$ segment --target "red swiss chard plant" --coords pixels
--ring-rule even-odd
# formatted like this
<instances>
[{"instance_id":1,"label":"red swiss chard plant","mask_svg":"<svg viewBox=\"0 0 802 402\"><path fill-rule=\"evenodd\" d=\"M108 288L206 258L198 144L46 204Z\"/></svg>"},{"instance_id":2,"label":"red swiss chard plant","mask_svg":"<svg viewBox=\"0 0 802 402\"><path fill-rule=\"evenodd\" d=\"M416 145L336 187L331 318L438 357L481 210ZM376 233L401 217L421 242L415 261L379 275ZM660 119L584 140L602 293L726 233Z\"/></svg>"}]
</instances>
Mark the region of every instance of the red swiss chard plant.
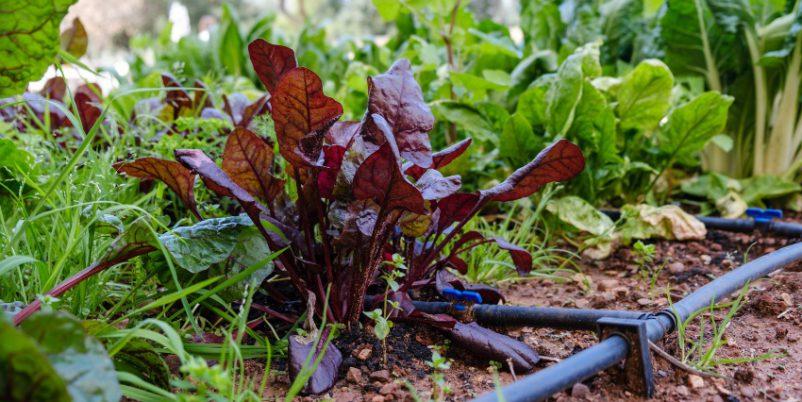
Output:
<instances>
[{"instance_id":1,"label":"red swiss chard plant","mask_svg":"<svg viewBox=\"0 0 802 402\"><path fill-rule=\"evenodd\" d=\"M531 370L538 355L523 343L472 324L464 324L451 317L415 311L409 292L427 286L441 290L447 287L472 288L444 270L447 266L463 273L468 264L459 256L480 244L492 242L509 251L519 273L525 274L532 269L532 257L526 250L496 238L488 240L479 233L462 229L487 203L512 201L532 195L546 184L571 179L584 168L584 159L578 147L565 140L556 141L497 186L474 193L460 192L461 176L445 176L439 171L463 153L471 144L470 138L434 153L428 135L435 121L406 60L397 61L386 73L368 78L369 96L367 110L360 121L340 121L342 105L324 93L321 79L309 69L298 66L292 49L257 39L248 48L253 67L270 95L269 101L258 100L253 108L265 107L274 121L278 152L285 162L282 170L277 163L273 145L243 124L236 124L223 148L221 166L201 150L176 149L175 161L147 158L114 165L119 172L142 179L158 179L174 190L193 215L202 220L193 194L196 175L216 195L233 199L257 227L272 250L286 248L276 263L279 274L287 277L300 298L310 307L308 313L354 327L369 302L386 298L395 300L400 308L392 314L398 320L419 320L445 330L458 342L494 360L511 361L516 370ZM307 392L321 393L333 385L342 357L333 345L326 344L328 349L306 388ZM399 269L386 262L394 253L405 258L406 277L396 292L373 291L383 270ZM290 342L290 373L297 373L309 352L322 353L324 346L296 336ZM234 122L253 114L228 105L226 111ZM489 288L475 286L489 302L497 301L501 295ZM286 180L294 181L292 197L287 191ZM175 102L191 103L188 96Z\"/></svg>"}]
</instances>

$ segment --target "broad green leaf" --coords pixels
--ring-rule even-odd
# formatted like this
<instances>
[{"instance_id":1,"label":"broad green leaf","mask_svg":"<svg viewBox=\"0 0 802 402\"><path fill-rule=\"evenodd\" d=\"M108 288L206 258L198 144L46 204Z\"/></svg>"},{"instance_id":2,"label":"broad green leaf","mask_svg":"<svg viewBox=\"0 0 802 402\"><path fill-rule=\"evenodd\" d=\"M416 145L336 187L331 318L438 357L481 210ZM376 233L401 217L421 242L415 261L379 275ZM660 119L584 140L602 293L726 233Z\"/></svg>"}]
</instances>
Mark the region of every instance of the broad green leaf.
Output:
<instances>
[{"instance_id":1,"label":"broad green leaf","mask_svg":"<svg viewBox=\"0 0 802 402\"><path fill-rule=\"evenodd\" d=\"M526 118L533 127L542 127L546 124L547 118L546 112L547 106L547 96L550 84L546 83L543 85L537 85L529 88L520 95L516 109L516 113L520 114Z\"/></svg>"},{"instance_id":2,"label":"broad green leaf","mask_svg":"<svg viewBox=\"0 0 802 402\"><path fill-rule=\"evenodd\" d=\"M6 167L13 171L20 170L26 170L34 163L34 157L30 153L23 149L17 147L17 146L11 139L0 138L0 167Z\"/></svg>"},{"instance_id":3,"label":"broad green leaf","mask_svg":"<svg viewBox=\"0 0 802 402\"><path fill-rule=\"evenodd\" d=\"M62 19L75 0L3 0L0 4L0 14L5 17L0 19L0 98L22 93L29 82L39 79L44 73L49 65L54 62L60 45L59 26Z\"/></svg>"},{"instance_id":4,"label":"broad green leaf","mask_svg":"<svg viewBox=\"0 0 802 402\"><path fill-rule=\"evenodd\" d=\"M787 181L775 176L766 175L764 176L757 176L742 180L741 184L743 188L743 200L750 206L762 205L763 201L784 196L802 191L802 186L796 183Z\"/></svg>"},{"instance_id":5,"label":"broad green leaf","mask_svg":"<svg viewBox=\"0 0 802 402\"><path fill-rule=\"evenodd\" d=\"M62 312L35 314L21 324L22 331L37 342L40 349L47 357L53 367L64 380L72 400L76 402L94 402L119 401L122 395L113 364L102 344L97 340L87 335L80 320Z\"/></svg>"},{"instance_id":6,"label":"broad green leaf","mask_svg":"<svg viewBox=\"0 0 802 402\"><path fill-rule=\"evenodd\" d=\"M139 338L133 338L125 344L122 350L115 354L113 360L116 371L130 373L141 377L149 383L154 385L163 389L169 389L170 385L169 383L170 373L169 368L164 360L151 344L144 340Z\"/></svg>"},{"instance_id":7,"label":"broad green leaf","mask_svg":"<svg viewBox=\"0 0 802 402\"><path fill-rule=\"evenodd\" d=\"M562 38L562 34L564 30L564 25L561 19L559 7L559 3L549 0L532 0L521 2L521 28L524 34L525 43L536 49L543 50L547 50L558 49Z\"/></svg>"},{"instance_id":8,"label":"broad green leaf","mask_svg":"<svg viewBox=\"0 0 802 402\"><path fill-rule=\"evenodd\" d=\"M511 78L510 74L505 71L501 70L490 69L486 69L481 73L484 79L493 83L501 87L509 87L511 84Z\"/></svg>"},{"instance_id":9,"label":"broad green leaf","mask_svg":"<svg viewBox=\"0 0 802 402\"><path fill-rule=\"evenodd\" d=\"M572 124L575 114L575 109L581 99L584 80L597 77L601 72L601 67L599 63L599 43L592 43L578 49L575 53L569 56L558 69L556 79L548 93L546 114L548 118L547 130L552 134L561 136L565 134Z\"/></svg>"},{"instance_id":10,"label":"broad green leaf","mask_svg":"<svg viewBox=\"0 0 802 402\"><path fill-rule=\"evenodd\" d=\"M208 269L211 265L222 262L231 256L238 244L241 235L248 229L254 228L251 220L244 215L228 217L208 219L191 226L179 227L158 237L160 241L171 255L179 266L193 273L197 273Z\"/></svg>"},{"instance_id":11,"label":"broad green leaf","mask_svg":"<svg viewBox=\"0 0 802 402\"><path fill-rule=\"evenodd\" d=\"M599 5L600 23L604 40L604 45L602 49L602 58L604 62L612 64L619 60L635 59L631 54L637 46L636 39L645 32L647 19L643 18L643 0L608 0Z\"/></svg>"},{"instance_id":12,"label":"broad green leaf","mask_svg":"<svg viewBox=\"0 0 802 402\"><path fill-rule=\"evenodd\" d=\"M496 135L493 131L491 123L486 120L478 110L471 106L463 103L452 101L440 101L432 104L433 110L447 121L451 122L461 127L470 132L478 135L483 140L492 139Z\"/></svg>"},{"instance_id":13,"label":"broad green leaf","mask_svg":"<svg viewBox=\"0 0 802 402\"><path fill-rule=\"evenodd\" d=\"M685 104L672 111L665 126L658 132L658 145L661 151L671 159L686 165L691 165L698 160L697 155L705 146L709 140L723 131L727 120L728 109L734 98L711 91L702 94Z\"/></svg>"},{"instance_id":14,"label":"broad green leaf","mask_svg":"<svg viewBox=\"0 0 802 402\"><path fill-rule=\"evenodd\" d=\"M499 155L508 160L511 166L522 166L529 162L543 147L543 141L541 137L536 137L528 120L519 113L515 113L506 121L499 140Z\"/></svg>"},{"instance_id":15,"label":"broad green leaf","mask_svg":"<svg viewBox=\"0 0 802 402\"><path fill-rule=\"evenodd\" d=\"M632 129L646 131L656 128L668 110L674 80L671 72L667 66L659 60L649 59L640 63L629 73L625 76L618 90L616 113L620 120L621 129L626 130Z\"/></svg>"},{"instance_id":16,"label":"broad green leaf","mask_svg":"<svg viewBox=\"0 0 802 402\"><path fill-rule=\"evenodd\" d=\"M401 9L402 3L396 0L372 0L373 5L377 10L382 19L386 21L394 21L397 17Z\"/></svg>"},{"instance_id":17,"label":"broad green leaf","mask_svg":"<svg viewBox=\"0 0 802 402\"><path fill-rule=\"evenodd\" d=\"M217 46L217 61L219 66L223 68L228 74L236 76L241 75L243 69L244 53L245 45L239 31L238 19L229 5L224 3L223 8L223 12L222 23L219 28L219 36Z\"/></svg>"},{"instance_id":18,"label":"broad green leaf","mask_svg":"<svg viewBox=\"0 0 802 402\"><path fill-rule=\"evenodd\" d=\"M582 97L575 110L575 115L573 123L567 133L567 138L576 139L590 152L595 152L598 156L598 161L603 164L621 161L616 147L617 139L614 114L604 95L595 88L591 83L587 81L583 83Z\"/></svg>"},{"instance_id":19,"label":"broad green leaf","mask_svg":"<svg viewBox=\"0 0 802 402\"><path fill-rule=\"evenodd\" d=\"M70 402L71 398L64 381L51 364L47 357L32 338L16 328L9 322L0 317L0 370L3 374L0 378L0 392L4 401L13 402L41 401L64 402Z\"/></svg>"}]
</instances>

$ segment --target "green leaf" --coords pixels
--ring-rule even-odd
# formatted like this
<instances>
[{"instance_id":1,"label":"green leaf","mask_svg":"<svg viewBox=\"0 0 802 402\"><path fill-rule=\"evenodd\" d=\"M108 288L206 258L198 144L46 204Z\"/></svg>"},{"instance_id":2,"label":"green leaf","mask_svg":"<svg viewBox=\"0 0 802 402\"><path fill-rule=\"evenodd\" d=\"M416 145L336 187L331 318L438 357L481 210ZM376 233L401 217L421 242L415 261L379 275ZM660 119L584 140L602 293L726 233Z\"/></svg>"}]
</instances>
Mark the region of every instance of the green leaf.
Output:
<instances>
[{"instance_id":1,"label":"green leaf","mask_svg":"<svg viewBox=\"0 0 802 402\"><path fill-rule=\"evenodd\" d=\"M575 110L575 117L566 137L578 139L581 145L590 145L585 147L598 155L598 162L602 164L620 162L617 146L617 135L615 125L615 116L604 95L589 82L584 82L582 91L583 95Z\"/></svg>"},{"instance_id":2,"label":"green leaf","mask_svg":"<svg viewBox=\"0 0 802 402\"><path fill-rule=\"evenodd\" d=\"M533 0L521 2L521 28L524 34L525 42L536 49L542 50L551 49L558 49L565 28L560 15L559 4L560 3L548 0Z\"/></svg>"},{"instance_id":3,"label":"green leaf","mask_svg":"<svg viewBox=\"0 0 802 402\"><path fill-rule=\"evenodd\" d=\"M701 94L689 102L672 111L665 126L658 133L658 145L661 151L677 162L687 165L693 165L698 159L696 154L702 150L710 139L722 132L726 123L728 110L734 98L712 91Z\"/></svg>"},{"instance_id":4,"label":"green leaf","mask_svg":"<svg viewBox=\"0 0 802 402\"><path fill-rule=\"evenodd\" d=\"M54 61L60 45L59 26L62 19L75 0L5 0L0 3L0 15L7 16L0 19L0 98L22 93L30 81L38 80L44 73L49 65Z\"/></svg>"},{"instance_id":5,"label":"green leaf","mask_svg":"<svg viewBox=\"0 0 802 402\"><path fill-rule=\"evenodd\" d=\"M438 101L431 105L434 110L446 120L459 126L472 133L478 134L481 140L493 139L496 135L493 131L491 123L487 121L477 109L469 105L454 101Z\"/></svg>"},{"instance_id":6,"label":"green leaf","mask_svg":"<svg viewBox=\"0 0 802 402\"><path fill-rule=\"evenodd\" d=\"M762 205L763 201L784 196L802 191L802 187L799 184L787 181L775 176L766 175L753 177L740 181L743 188L743 200L750 206Z\"/></svg>"},{"instance_id":7,"label":"green leaf","mask_svg":"<svg viewBox=\"0 0 802 402\"><path fill-rule=\"evenodd\" d=\"M537 85L529 88L520 95L516 109L516 113L520 114L526 118L533 127L539 126L541 127L546 124L547 95L549 88L548 82L541 85Z\"/></svg>"},{"instance_id":8,"label":"green leaf","mask_svg":"<svg viewBox=\"0 0 802 402\"><path fill-rule=\"evenodd\" d=\"M505 122L499 141L499 155L509 161L511 166L522 166L529 162L543 147L543 142L542 138L536 137L531 126L525 117L519 113L515 113Z\"/></svg>"},{"instance_id":9,"label":"green leaf","mask_svg":"<svg viewBox=\"0 0 802 402\"><path fill-rule=\"evenodd\" d=\"M616 113L620 120L621 129L626 130L632 129L646 131L655 129L668 110L674 81L672 73L664 63L658 60L650 59L640 63L625 76L618 90Z\"/></svg>"},{"instance_id":10,"label":"green leaf","mask_svg":"<svg viewBox=\"0 0 802 402\"><path fill-rule=\"evenodd\" d=\"M119 352L114 355L114 364L117 371L126 372L139 376L149 383L164 389L169 389L169 381L170 373L169 368L164 360L151 344L142 339L135 338L127 342L123 348Z\"/></svg>"},{"instance_id":11,"label":"green leaf","mask_svg":"<svg viewBox=\"0 0 802 402\"><path fill-rule=\"evenodd\" d=\"M0 261L0 279L5 274L17 267L24 264L37 262L39 261L29 256L15 255L7 257Z\"/></svg>"},{"instance_id":12,"label":"green leaf","mask_svg":"<svg viewBox=\"0 0 802 402\"><path fill-rule=\"evenodd\" d=\"M601 72L601 67L599 63L599 43L592 43L578 49L564 61L558 70L556 79L548 93L546 114L549 118L547 126L548 132L554 135L564 136L573 121L576 107L581 99L584 80L597 77Z\"/></svg>"},{"instance_id":13,"label":"green leaf","mask_svg":"<svg viewBox=\"0 0 802 402\"><path fill-rule=\"evenodd\" d=\"M22 323L21 328L28 336L37 341L40 349L47 357L53 367L64 380L72 400L76 402L91 402L120 401L122 394L112 362L100 341L87 335L79 320L63 312L37 313Z\"/></svg>"},{"instance_id":14,"label":"green leaf","mask_svg":"<svg viewBox=\"0 0 802 402\"><path fill-rule=\"evenodd\" d=\"M401 9L401 2L394 0L372 0L373 5L377 10L382 19L386 21L394 21L397 17Z\"/></svg>"},{"instance_id":15,"label":"green leaf","mask_svg":"<svg viewBox=\"0 0 802 402\"><path fill-rule=\"evenodd\" d=\"M245 45L239 31L238 19L229 5L224 3L223 8L222 24L219 26L220 34L217 45L217 62L228 74L236 76L241 75L243 70L244 52Z\"/></svg>"},{"instance_id":16,"label":"green leaf","mask_svg":"<svg viewBox=\"0 0 802 402\"><path fill-rule=\"evenodd\" d=\"M158 237L161 242L179 266L193 273L197 273L208 269L211 265L222 262L231 256L237 246L241 236L247 228L253 228L253 223L245 215L220 218L208 219L191 226L179 227Z\"/></svg>"},{"instance_id":17,"label":"green leaf","mask_svg":"<svg viewBox=\"0 0 802 402\"><path fill-rule=\"evenodd\" d=\"M4 401L13 402L41 401L64 402L72 401L65 382L59 375L34 340L16 328L9 322L0 317L0 370L3 374L0 378L0 395L4 396Z\"/></svg>"},{"instance_id":18,"label":"green leaf","mask_svg":"<svg viewBox=\"0 0 802 402\"><path fill-rule=\"evenodd\" d=\"M0 138L0 167L5 167L15 171L20 170L25 171L34 163L34 157L30 153L23 149L17 147L17 146L11 139Z\"/></svg>"}]
</instances>

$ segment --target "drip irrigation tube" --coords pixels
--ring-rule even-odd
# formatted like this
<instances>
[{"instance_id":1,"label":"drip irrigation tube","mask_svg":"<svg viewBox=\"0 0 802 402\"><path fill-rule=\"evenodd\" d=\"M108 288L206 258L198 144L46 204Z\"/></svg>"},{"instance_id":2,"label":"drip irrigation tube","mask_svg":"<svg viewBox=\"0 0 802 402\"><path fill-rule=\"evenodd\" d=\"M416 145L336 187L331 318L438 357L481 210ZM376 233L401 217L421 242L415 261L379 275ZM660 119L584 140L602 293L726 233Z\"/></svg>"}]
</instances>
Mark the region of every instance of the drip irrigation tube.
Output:
<instances>
[{"instance_id":1,"label":"drip irrigation tube","mask_svg":"<svg viewBox=\"0 0 802 402\"><path fill-rule=\"evenodd\" d=\"M470 308L470 314L478 323L493 326L515 326L544 327L577 330L595 330L599 319L603 318L648 319L653 314L646 312L614 310L575 309L571 308L535 307L476 304ZM444 313L452 313L453 305L448 302L427 302L413 301L415 308L424 312L433 314Z\"/></svg>"},{"instance_id":2,"label":"drip irrigation tube","mask_svg":"<svg viewBox=\"0 0 802 402\"><path fill-rule=\"evenodd\" d=\"M771 220L765 220L749 218L728 218L704 216L697 215L696 218L704 224L707 229L714 229L734 232L747 233L751 233L758 230L784 237L792 237L790 238L802 237L802 224L790 222L786 222ZM616 210L602 210L602 212L614 220L618 220L621 216L621 212Z\"/></svg>"},{"instance_id":3,"label":"drip irrigation tube","mask_svg":"<svg viewBox=\"0 0 802 402\"><path fill-rule=\"evenodd\" d=\"M544 400L552 395L592 376L624 360L630 353L630 345L628 340L620 335L613 334L599 343L563 360L559 363L537 372L507 386L479 397L473 402L487 402L503 400L511 402L536 401ZM705 285L673 305L673 309L660 312L643 321L646 325L646 334L649 340L656 341L675 328L675 319L684 321L692 314L723 299L742 287L748 282L766 275L796 261L802 260L802 243L796 243L751 261Z\"/></svg>"}]
</instances>

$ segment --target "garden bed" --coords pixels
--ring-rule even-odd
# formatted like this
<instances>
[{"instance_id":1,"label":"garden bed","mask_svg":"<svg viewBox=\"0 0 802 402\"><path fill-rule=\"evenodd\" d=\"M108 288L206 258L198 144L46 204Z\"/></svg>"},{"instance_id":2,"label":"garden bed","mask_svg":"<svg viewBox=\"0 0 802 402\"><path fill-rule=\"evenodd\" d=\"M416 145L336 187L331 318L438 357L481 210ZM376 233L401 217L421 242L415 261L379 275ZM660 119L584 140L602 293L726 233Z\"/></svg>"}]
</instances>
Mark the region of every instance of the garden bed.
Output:
<instances>
[{"instance_id":1,"label":"garden bed","mask_svg":"<svg viewBox=\"0 0 802 402\"><path fill-rule=\"evenodd\" d=\"M798 380L802 374L802 295L799 290L802 274L798 264L752 284L744 302L724 334L724 345L716 352L716 359L740 359L774 353L777 357L716 366L714 370L720 377L693 378L688 373L653 354L656 386L655 400L751 400L755 399L784 400L802 396L802 385ZM511 305L546 306L657 311L668 307L666 287L675 300L741 264L745 258L752 259L788 244L789 240L767 237L711 231L704 241L679 242L657 241L653 267L665 265L650 292L629 249L621 249L605 261L581 260L580 269L585 278L578 277L567 283L536 280L501 284L502 291ZM392 331L388 340L388 368L382 366L380 345L368 331L342 335L336 343L345 356L339 381L329 393L309 399L362 400L413 400L411 388L422 398L427 399L432 391L432 369L427 363L431 358L430 346L447 344L445 338L438 332L425 327L399 324ZM466 400L495 389L495 369L457 347L449 347L445 354L452 366L444 374L452 393L447 396L448 400ZM595 333L546 329L520 328L505 332L529 344L544 358L538 365L541 369L597 342ZM555 396L556 400L570 399L609 400L630 399L636 396L624 387L621 373L613 369L592 378L572 390ZM276 371L268 391L271 396L283 396L289 383L287 374ZM676 333L672 333L660 345L672 355L679 356ZM513 382L513 375L503 368L497 377L501 384ZM699 329L698 322L687 327L686 337L696 339ZM715 314L719 321L730 308L722 308ZM257 364L251 368L260 375L261 367ZM703 347L709 347L709 329Z\"/></svg>"}]
</instances>

